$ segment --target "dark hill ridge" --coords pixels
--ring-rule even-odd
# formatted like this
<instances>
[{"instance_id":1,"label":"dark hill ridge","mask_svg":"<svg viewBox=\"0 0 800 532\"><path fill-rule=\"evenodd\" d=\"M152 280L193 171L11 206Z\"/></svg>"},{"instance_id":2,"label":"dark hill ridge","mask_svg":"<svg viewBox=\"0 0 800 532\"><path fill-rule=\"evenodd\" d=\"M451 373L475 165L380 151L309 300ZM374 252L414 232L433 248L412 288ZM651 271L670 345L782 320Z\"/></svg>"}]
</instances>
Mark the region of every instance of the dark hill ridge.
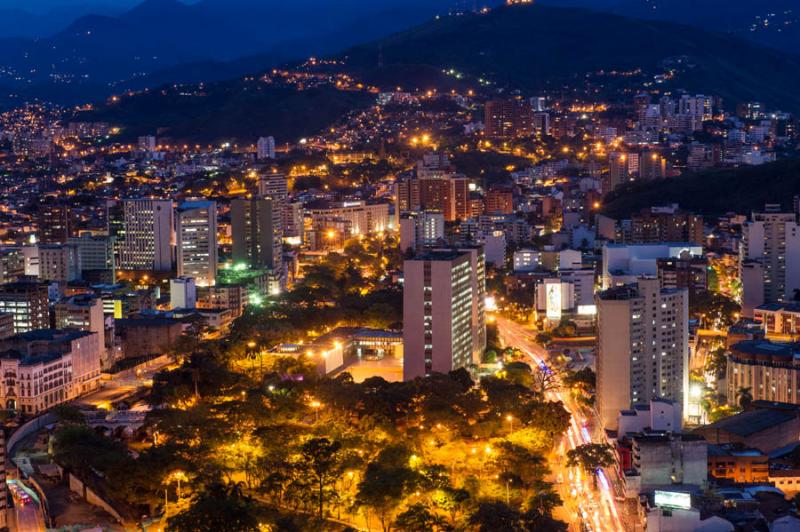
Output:
<instances>
[{"instance_id":1,"label":"dark hill ridge","mask_svg":"<svg viewBox=\"0 0 800 532\"><path fill-rule=\"evenodd\" d=\"M628 184L619 187L606 198L602 211L613 218L622 219L642 209L657 205L677 203L683 208L693 212L711 215L721 215L728 212L745 213L760 209L767 203L781 203L784 209L791 209L793 196L800 193L800 158L792 158L761 166L712 171L663 180Z\"/></svg>"},{"instance_id":2,"label":"dark hill ridge","mask_svg":"<svg viewBox=\"0 0 800 532\"><path fill-rule=\"evenodd\" d=\"M765 101L768 105L788 110L800 110L800 56L795 56L730 36L672 23L640 20L575 8L559 8L537 5L517 5L497 8L487 14L442 18L369 44L353 48L346 53L350 65L367 76L376 75L379 55L386 66L422 65L456 69L476 77L484 77L500 85L527 91L535 91L559 87L565 80L574 82L590 72L642 68L645 72L656 74L663 72L662 60L685 55L695 66L675 79L673 87L720 95L730 103L753 99Z\"/></svg>"}]
</instances>

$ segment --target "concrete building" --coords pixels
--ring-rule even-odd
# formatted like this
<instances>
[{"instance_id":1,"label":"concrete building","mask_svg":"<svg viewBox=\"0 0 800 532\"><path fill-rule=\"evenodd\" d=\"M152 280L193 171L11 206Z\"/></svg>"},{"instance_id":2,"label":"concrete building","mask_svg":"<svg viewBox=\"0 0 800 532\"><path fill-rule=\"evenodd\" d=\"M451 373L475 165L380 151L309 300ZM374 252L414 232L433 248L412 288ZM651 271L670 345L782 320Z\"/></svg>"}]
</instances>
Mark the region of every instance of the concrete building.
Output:
<instances>
[{"instance_id":1,"label":"concrete building","mask_svg":"<svg viewBox=\"0 0 800 532\"><path fill-rule=\"evenodd\" d=\"M92 337L97 343L97 349L103 363L107 361L105 345L105 319L102 299L90 294L82 294L63 299L55 304L55 328L60 329L73 329L95 333Z\"/></svg>"},{"instance_id":2,"label":"concrete building","mask_svg":"<svg viewBox=\"0 0 800 532\"><path fill-rule=\"evenodd\" d=\"M74 237L77 233L77 221L74 214L70 206L63 204L40 204L37 210L36 220L38 228L37 237L38 242L46 244L61 244L66 243L69 238Z\"/></svg>"},{"instance_id":3,"label":"concrete building","mask_svg":"<svg viewBox=\"0 0 800 532\"><path fill-rule=\"evenodd\" d=\"M363 235L378 233L390 229L389 205L384 203L368 204L362 201L347 202L337 203L325 208L310 208L305 212L312 218L312 225L323 232L327 230L329 221L342 222L346 232L345 239ZM323 220L323 223L318 223L317 220Z\"/></svg>"},{"instance_id":4,"label":"concrete building","mask_svg":"<svg viewBox=\"0 0 800 532\"><path fill-rule=\"evenodd\" d=\"M703 253L702 246L694 243L663 243L659 244L608 244L603 247L602 254L602 286L604 290L616 285L634 282L638 276L658 276L658 259L701 257Z\"/></svg>"},{"instance_id":5,"label":"concrete building","mask_svg":"<svg viewBox=\"0 0 800 532\"><path fill-rule=\"evenodd\" d=\"M0 312L13 314L14 318L14 333L23 333L33 330L49 328L48 287L47 283L23 282L18 282L0 285Z\"/></svg>"},{"instance_id":6,"label":"concrete building","mask_svg":"<svg viewBox=\"0 0 800 532\"><path fill-rule=\"evenodd\" d=\"M616 429L618 413L638 403L645 403L656 398L670 399L681 405L684 415L688 410L688 291L661 289L657 277L639 278L636 284L619 286L597 294L596 301L598 316L597 399L597 408L605 428Z\"/></svg>"},{"instance_id":7,"label":"concrete building","mask_svg":"<svg viewBox=\"0 0 800 532\"><path fill-rule=\"evenodd\" d=\"M174 224L173 204L171 200L139 199L129 199L123 201L124 225L124 238L119 247L119 261L120 269L127 270L138 270L171 271L173 262Z\"/></svg>"},{"instance_id":8,"label":"concrete building","mask_svg":"<svg viewBox=\"0 0 800 532\"><path fill-rule=\"evenodd\" d=\"M119 339L122 349L123 358L135 358L154 355L160 355L169 351L177 342L187 325L184 320L162 317L145 318L121 319L115 321L115 333Z\"/></svg>"},{"instance_id":9,"label":"concrete building","mask_svg":"<svg viewBox=\"0 0 800 532\"><path fill-rule=\"evenodd\" d=\"M781 403L774 403L763 401L753 401L750 410L728 417L716 422L694 429L693 433L703 436L709 443L718 445L727 444L735 444L769 453L777 449L790 445L797 445L798 435L800 431L800 406Z\"/></svg>"},{"instance_id":10,"label":"concrete building","mask_svg":"<svg viewBox=\"0 0 800 532\"><path fill-rule=\"evenodd\" d=\"M401 250L405 252L409 250L417 251L424 247L429 247L442 244L445 237L445 221L443 213L427 211L420 212L410 212L403 214L400 218L399 226L400 232L400 244Z\"/></svg>"},{"instance_id":11,"label":"concrete building","mask_svg":"<svg viewBox=\"0 0 800 532\"><path fill-rule=\"evenodd\" d=\"M708 454L707 443L701 436L669 432L651 432L632 435L633 475L626 476L626 483L634 477L638 477L639 493L658 487L682 484L703 487L707 484L708 470Z\"/></svg>"},{"instance_id":12,"label":"concrete building","mask_svg":"<svg viewBox=\"0 0 800 532\"><path fill-rule=\"evenodd\" d=\"M194 309L197 305L197 293L195 279L191 277L180 277L175 279L170 279L170 305L172 309Z\"/></svg>"},{"instance_id":13,"label":"concrete building","mask_svg":"<svg viewBox=\"0 0 800 532\"><path fill-rule=\"evenodd\" d=\"M179 206L177 217L177 276L182 277L190 277L194 278L198 286L212 286L216 282L218 263L217 220L216 202L210 201L186 201Z\"/></svg>"},{"instance_id":14,"label":"concrete building","mask_svg":"<svg viewBox=\"0 0 800 532\"><path fill-rule=\"evenodd\" d=\"M737 483L764 483L769 482L769 456L756 449L750 449L732 445L708 445L708 474L716 479L725 479Z\"/></svg>"},{"instance_id":15,"label":"concrete building","mask_svg":"<svg viewBox=\"0 0 800 532\"><path fill-rule=\"evenodd\" d=\"M29 415L36 415L54 406L72 400L96 389L100 378L101 358L95 333L86 331L44 329L19 334L0 342L0 371L4 376L0 389L0 402L6 409L17 410Z\"/></svg>"},{"instance_id":16,"label":"concrete building","mask_svg":"<svg viewBox=\"0 0 800 532\"><path fill-rule=\"evenodd\" d=\"M596 311L594 299L594 269L568 269L560 270L550 277L539 280L535 283L534 302L535 308L538 313L544 313L551 323L557 324L563 315L593 315Z\"/></svg>"},{"instance_id":17,"label":"concrete building","mask_svg":"<svg viewBox=\"0 0 800 532\"><path fill-rule=\"evenodd\" d=\"M279 270L282 264L282 237L281 224L279 220L279 201L268 198L236 198L231 203L231 226L233 246L232 255L235 263L244 263L256 268L268 268L272 270Z\"/></svg>"},{"instance_id":18,"label":"concrete building","mask_svg":"<svg viewBox=\"0 0 800 532\"><path fill-rule=\"evenodd\" d=\"M521 99L496 99L485 102L484 129L486 137L494 139L509 139L533 135L533 108L527 100Z\"/></svg>"},{"instance_id":19,"label":"concrete building","mask_svg":"<svg viewBox=\"0 0 800 532\"><path fill-rule=\"evenodd\" d=\"M790 301L794 299L795 290L800 290L800 226L798 226L796 214L791 212L780 212L780 205L767 205L762 213L753 213L751 221L746 222L742 227L742 238L740 248L740 260L742 265L751 260L759 263L762 269L763 303L774 303L780 301ZM746 291L753 290L760 294L758 283L743 283L743 298L747 301L759 301L758 295L750 296Z\"/></svg>"},{"instance_id":20,"label":"concrete building","mask_svg":"<svg viewBox=\"0 0 800 532\"><path fill-rule=\"evenodd\" d=\"M515 272L548 271L554 271L564 269L578 269L582 268L582 255L580 251L567 249L563 250L558 250L546 248L542 250L522 249L514 252L513 257L513 268Z\"/></svg>"},{"instance_id":21,"label":"concrete building","mask_svg":"<svg viewBox=\"0 0 800 532\"><path fill-rule=\"evenodd\" d=\"M227 309L231 311L232 319L241 316L248 301L248 293L244 286L238 284L232 285L227 285L220 284L210 287L200 287L197 291L197 307L205 309Z\"/></svg>"},{"instance_id":22,"label":"concrete building","mask_svg":"<svg viewBox=\"0 0 800 532\"><path fill-rule=\"evenodd\" d=\"M78 250L79 260L82 272L103 270L112 272L115 268L114 261L114 250L115 238L104 235L93 235L86 233L79 236L80 237L69 238L67 243L76 246Z\"/></svg>"},{"instance_id":23,"label":"concrete building","mask_svg":"<svg viewBox=\"0 0 800 532\"><path fill-rule=\"evenodd\" d=\"M749 388L754 400L775 401L785 403L800 404L800 346L793 344L774 343L767 340L746 340L733 345L727 358L728 404L737 404L738 400L737 393L742 388Z\"/></svg>"},{"instance_id":24,"label":"concrete building","mask_svg":"<svg viewBox=\"0 0 800 532\"><path fill-rule=\"evenodd\" d=\"M784 303L776 303L766 304L756 307L753 312L755 321L761 324L766 335L794 340L800 339L800 303L796 302L788 302Z\"/></svg>"},{"instance_id":25,"label":"concrete building","mask_svg":"<svg viewBox=\"0 0 800 532\"><path fill-rule=\"evenodd\" d=\"M20 248L14 247L0 249L0 284L15 282L25 275L25 258Z\"/></svg>"},{"instance_id":26,"label":"concrete building","mask_svg":"<svg viewBox=\"0 0 800 532\"><path fill-rule=\"evenodd\" d=\"M77 246L69 244L48 244L50 245L39 245L39 279L47 281L53 281L61 283L66 283L81 279L82 269L80 261L80 254Z\"/></svg>"},{"instance_id":27,"label":"concrete building","mask_svg":"<svg viewBox=\"0 0 800 532\"><path fill-rule=\"evenodd\" d=\"M429 375L433 372L446 372L469 365L485 346L485 321L481 299L485 298L485 282L482 251L432 251L404 262L404 328L403 333L404 355L404 380Z\"/></svg>"}]
</instances>

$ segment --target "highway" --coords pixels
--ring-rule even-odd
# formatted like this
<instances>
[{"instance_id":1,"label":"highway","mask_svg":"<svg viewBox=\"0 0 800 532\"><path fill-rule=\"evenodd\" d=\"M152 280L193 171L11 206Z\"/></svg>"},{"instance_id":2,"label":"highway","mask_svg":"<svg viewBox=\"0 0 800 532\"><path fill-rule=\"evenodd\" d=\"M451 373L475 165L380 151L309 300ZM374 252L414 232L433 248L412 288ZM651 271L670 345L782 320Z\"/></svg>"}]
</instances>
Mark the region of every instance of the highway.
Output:
<instances>
[{"instance_id":1,"label":"highway","mask_svg":"<svg viewBox=\"0 0 800 532\"><path fill-rule=\"evenodd\" d=\"M612 486L604 470L598 470L596 474L597 478L593 479L577 468L566 467L566 459L552 463L566 511L564 515L570 520L570 529L579 531L614 532L625 530ZM573 402L560 390L548 391L548 399L562 402L571 415L571 423L558 451L558 456L566 456L566 451L580 445L593 442L606 443L600 437L592 435L593 425ZM534 363L541 366L547 363L548 357L547 350L536 342L534 333L514 322L498 316L497 320L499 336L504 345L516 347L529 356Z\"/></svg>"}]
</instances>

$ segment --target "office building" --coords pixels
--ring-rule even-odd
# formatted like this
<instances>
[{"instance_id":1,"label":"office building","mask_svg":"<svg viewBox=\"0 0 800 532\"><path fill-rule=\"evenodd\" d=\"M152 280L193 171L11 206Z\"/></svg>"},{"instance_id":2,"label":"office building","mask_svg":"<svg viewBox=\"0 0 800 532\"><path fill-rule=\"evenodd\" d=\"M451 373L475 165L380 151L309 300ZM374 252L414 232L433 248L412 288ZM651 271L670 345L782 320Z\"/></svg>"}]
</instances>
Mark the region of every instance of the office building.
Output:
<instances>
[{"instance_id":1,"label":"office building","mask_svg":"<svg viewBox=\"0 0 800 532\"><path fill-rule=\"evenodd\" d=\"M181 204L178 209L176 234L177 238L177 273L179 277L193 277L199 287L215 285L218 265L217 225L217 214L216 203L212 201L188 201Z\"/></svg>"},{"instance_id":2,"label":"office building","mask_svg":"<svg viewBox=\"0 0 800 532\"><path fill-rule=\"evenodd\" d=\"M494 139L508 139L531 136L533 132L533 108L528 101L521 99L496 99L485 102L484 131L486 137Z\"/></svg>"},{"instance_id":3,"label":"office building","mask_svg":"<svg viewBox=\"0 0 800 532\"><path fill-rule=\"evenodd\" d=\"M469 365L485 346L485 317L483 313L483 300L485 296L482 249L468 250L431 251L404 262L404 380L429 375L433 372L446 372Z\"/></svg>"},{"instance_id":4,"label":"office building","mask_svg":"<svg viewBox=\"0 0 800 532\"><path fill-rule=\"evenodd\" d=\"M753 213L751 220L742 225L742 239L740 247L740 262L744 264L751 261L760 264L761 268L763 292L763 301L759 302L762 289L758 282L743 284L743 299L760 304L794 300L795 290L800 290L800 232L795 213L781 212L779 205L767 205L763 213ZM747 308L748 313L752 310ZM744 282L744 271L742 275ZM755 292L755 296L750 295Z\"/></svg>"},{"instance_id":5,"label":"office building","mask_svg":"<svg viewBox=\"0 0 800 532\"><path fill-rule=\"evenodd\" d=\"M231 203L231 226L233 246L232 251L234 263L244 263L256 268L268 268L272 270L279 270L282 266L282 251L283 247L281 225L275 209L279 207L279 201L269 198L236 198Z\"/></svg>"},{"instance_id":6,"label":"office building","mask_svg":"<svg viewBox=\"0 0 800 532\"><path fill-rule=\"evenodd\" d=\"M8 410L18 410L29 415L36 415L59 404L73 400L96 389L100 380L101 358L95 333L86 331L46 329L22 333L0 341L0 371L4 376L0 389L0 403Z\"/></svg>"},{"instance_id":7,"label":"office building","mask_svg":"<svg viewBox=\"0 0 800 532\"><path fill-rule=\"evenodd\" d=\"M493 187L487 191L485 198L485 212L488 214L514 214L513 197L513 191L507 188Z\"/></svg>"},{"instance_id":8,"label":"office building","mask_svg":"<svg viewBox=\"0 0 800 532\"><path fill-rule=\"evenodd\" d=\"M447 155L439 153L430 153L424 155L417 165L415 176L408 178L398 179L395 185L396 207L395 211L396 215L411 211L438 211L443 213L446 221L467 220L471 215L469 192L469 180L464 176L456 172Z\"/></svg>"},{"instance_id":9,"label":"office building","mask_svg":"<svg viewBox=\"0 0 800 532\"><path fill-rule=\"evenodd\" d=\"M551 247L546 247L542 250L522 249L514 252L513 257L513 268L515 272L552 271L563 269L580 269L582 266L582 255L580 251L567 249L563 250L557 250Z\"/></svg>"},{"instance_id":10,"label":"office building","mask_svg":"<svg viewBox=\"0 0 800 532\"><path fill-rule=\"evenodd\" d=\"M93 235L86 233L74 238L68 238L68 244L76 246L78 250L79 260L82 272L99 271L104 271L111 272L111 280L113 283L114 259L114 247L115 241L113 237L102 235Z\"/></svg>"},{"instance_id":11,"label":"office building","mask_svg":"<svg viewBox=\"0 0 800 532\"><path fill-rule=\"evenodd\" d=\"M33 330L49 328L48 287L47 283L25 282L17 282L0 285L0 312L13 314L14 318L14 333L21 333Z\"/></svg>"},{"instance_id":12,"label":"office building","mask_svg":"<svg viewBox=\"0 0 800 532\"><path fill-rule=\"evenodd\" d=\"M275 139L271 136L266 137L260 137L257 141L257 157L259 160L268 159L276 159L275 146Z\"/></svg>"},{"instance_id":13,"label":"office building","mask_svg":"<svg viewBox=\"0 0 800 532\"><path fill-rule=\"evenodd\" d=\"M4 248L0 250L0 284L15 282L21 277L25 275L25 258L20 248Z\"/></svg>"},{"instance_id":14,"label":"office building","mask_svg":"<svg viewBox=\"0 0 800 532\"><path fill-rule=\"evenodd\" d=\"M173 204L171 200L139 199L129 199L123 201L124 231L124 240L120 241L119 254L119 261L120 269L127 270L171 271L173 262L174 222Z\"/></svg>"},{"instance_id":15,"label":"office building","mask_svg":"<svg viewBox=\"0 0 800 532\"><path fill-rule=\"evenodd\" d=\"M615 429L619 412L656 398L670 399L681 405L685 416L688 402L688 291L663 289L656 277L642 277L634 284L618 286L597 294L596 301L598 316L597 405L602 423L606 428Z\"/></svg>"},{"instance_id":16,"label":"office building","mask_svg":"<svg viewBox=\"0 0 800 532\"><path fill-rule=\"evenodd\" d=\"M701 245L704 241L703 217L680 211L676 204L664 207L651 207L631 216L631 230L625 242L631 244L655 244L667 242L689 242Z\"/></svg>"}]
</instances>

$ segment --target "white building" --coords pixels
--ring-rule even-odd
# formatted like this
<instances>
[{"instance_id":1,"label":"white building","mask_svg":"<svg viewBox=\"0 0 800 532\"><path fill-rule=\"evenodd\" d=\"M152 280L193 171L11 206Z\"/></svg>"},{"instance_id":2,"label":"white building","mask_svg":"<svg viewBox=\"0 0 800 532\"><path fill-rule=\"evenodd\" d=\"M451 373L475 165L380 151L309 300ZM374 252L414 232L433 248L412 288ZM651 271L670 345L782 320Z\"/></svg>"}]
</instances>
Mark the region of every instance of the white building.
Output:
<instances>
[{"instance_id":1,"label":"white building","mask_svg":"<svg viewBox=\"0 0 800 532\"><path fill-rule=\"evenodd\" d=\"M400 219L399 225L400 233L400 247L404 252L410 249L417 250L423 247L430 247L441 243L445 237L445 223L444 214L440 212L424 211L419 212L409 212L404 214Z\"/></svg>"},{"instance_id":2,"label":"white building","mask_svg":"<svg viewBox=\"0 0 800 532\"><path fill-rule=\"evenodd\" d=\"M172 269L173 256L172 251L174 240L173 205L172 200L138 199L127 199L123 203L125 237L119 248L119 260L120 268L124 270L144 270L167 271Z\"/></svg>"},{"instance_id":3,"label":"white building","mask_svg":"<svg viewBox=\"0 0 800 532\"><path fill-rule=\"evenodd\" d=\"M68 244L49 244L45 245L39 245L39 279L64 283L77 280L81 278L81 265L79 252L77 246Z\"/></svg>"},{"instance_id":4,"label":"white building","mask_svg":"<svg viewBox=\"0 0 800 532\"><path fill-rule=\"evenodd\" d=\"M505 266L507 246L505 234L504 231L496 230L489 233L484 236L484 245L486 262L492 265L496 268L502 268Z\"/></svg>"},{"instance_id":5,"label":"white building","mask_svg":"<svg viewBox=\"0 0 800 532\"><path fill-rule=\"evenodd\" d=\"M587 316L595 315L596 311L594 300L594 270L588 269L571 269L560 270L552 277L538 281L535 287L535 307L538 313L544 313L549 321L558 324L563 314L571 314Z\"/></svg>"},{"instance_id":6,"label":"white building","mask_svg":"<svg viewBox=\"0 0 800 532\"><path fill-rule=\"evenodd\" d=\"M275 144L275 139L271 136L266 137L260 137L257 142L257 157L259 160L266 159L276 159Z\"/></svg>"},{"instance_id":7,"label":"white building","mask_svg":"<svg viewBox=\"0 0 800 532\"><path fill-rule=\"evenodd\" d=\"M658 259L701 257L703 253L702 246L691 243L663 243L661 244L608 244L603 247L602 256L602 288L607 289L617 285L632 283L640 276L656 276L658 272L657 263Z\"/></svg>"},{"instance_id":8,"label":"white building","mask_svg":"<svg viewBox=\"0 0 800 532\"><path fill-rule=\"evenodd\" d=\"M404 328L403 332L404 350L404 381L436 372L445 373L455 369L468 366L485 346L485 321L482 301L485 297L485 278L483 272L483 255L481 249L471 250L433 251L404 262Z\"/></svg>"},{"instance_id":9,"label":"white building","mask_svg":"<svg viewBox=\"0 0 800 532\"><path fill-rule=\"evenodd\" d=\"M172 309L194 309L197 305L197 295L195 279L190 277L180 277L175 279L170 279L170 305Z\"/></svg>"},{"instance_id":10,"label":"white building","mask_svg":"<svg viewBox=\"0 0 800 532\"><path fill-rule=\"evenodd\" d=\"M515 272L550 271L565 269L580 269L582 266L582 256L580 251L567 249L563 250L558 250L546 248L542 250L524 249L513 252L513 268Z\"/></svg>"},{"instance_id":11,"label":"white building","mask_svg":"<svg viewBox=\"0 0 800 532\"><path fill-rule=\"evenodd\" d=\"M0 389L0 403L5 409L18 410L30 415L35 415L52 407L71 400L96 389L100 378L101 360L96 333L84 331L70 330L42 329L16 335L0 342L0 371L4 376Z\"/></svg>"},{"instance_id":12,"label":"white building","mask_svg":"<svg viewBox=\"0 0 800 532\"><path fill-rule=\"evenodd\" d=\"M616 429L619 412L656 398L670 399L681 405L683 413L688 412L688 290L661 289L657 277L639 278L636 284L617 286L596 295L598 319L597 394L597 408L605 428Z\"/></svg>"},{"instance_id":13,"label":"white building","mask_svg":"<svg viewBox=\"0 0 800 532\"><path fill-rule=\"evenodd\" d=\"M106 360L105 351L105 319L102 299L90 294L80 294L61 300L55 304L55 328L60 329L75 329L95 333L93 339L97 342L101 360Z\"/></svg>"},{"instance_id":14,"label":"white building","mask_svg":"<svg viewBox=\"0 0 800 532\"><path fill-rule=\"evenodd\" d=\"M216 281L218 262L217 221L216 203L212 201L188 201L181 204L178 210L177 221L177 271L178 277L193 277L198 286L213 286Z\"/></svg>"},{"instance_id":15,"label":"white building","mask_svg":"<svg viewBox=\"0 0 800 532\"><path fill-rule=\"evenodd\" d=\"M773 303L783 300L790 301L794 299L795 290L800 289L800 226L798 226L796 214L780 212L780 205L766 205L764 213L752 213L752 220L742 225L742 239L740 247L740 262L743 266L748 263L757 263L761 265L762 287L758 286L758 282L744 282L746 277L744 267L742 272L743 288L743 299L747 302L758 302L763 289L763 303ZM752 311L748 304L745 315ZM747 281L756 281L752 278Z\"/></svg>"}]
</instances>

